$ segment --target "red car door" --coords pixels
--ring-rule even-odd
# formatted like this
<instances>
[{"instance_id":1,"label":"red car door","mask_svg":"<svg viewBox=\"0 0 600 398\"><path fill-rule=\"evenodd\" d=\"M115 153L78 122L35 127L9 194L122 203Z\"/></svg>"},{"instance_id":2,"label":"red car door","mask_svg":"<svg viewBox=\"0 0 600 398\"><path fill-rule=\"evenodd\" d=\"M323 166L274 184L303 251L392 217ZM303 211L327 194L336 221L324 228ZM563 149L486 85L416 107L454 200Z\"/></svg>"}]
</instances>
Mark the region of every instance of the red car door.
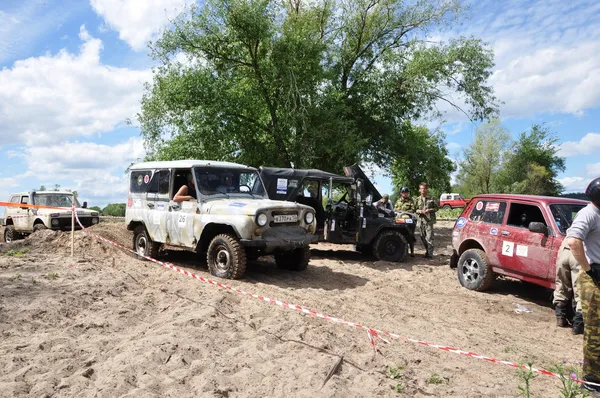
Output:
<instances>
[{"instance_id":1,"label":"red car door","mask_svg":"<svg viewBox=\"0 0 600 398\"><path fill-rule=\"evenodd\" d=\"M500 228L502 225L506 212L507 202L489 199L476 201L467 212L469 216L468 220L462 217L457 220L456 227L460 236L473 238L481 244L493 268L499 264L497 248L497 242Z\"/></svg>"},{"instance_id":2,"label":"red car door","mask_svg":"<svg viewBox=\"0 0 600 398\"><path fill-rule=\"evenodd\" d=\"M513 273L545 280L554 279L555 265L553 261L553 254L555 239L553 230L541 207L536 203L521 201L511 201L509 205L508 216L501 228L497 245L500 265L508 274ZM530 222L543 222L548 228L548 234L530 232L528 228Z\"/></svg>"}]
</instances>

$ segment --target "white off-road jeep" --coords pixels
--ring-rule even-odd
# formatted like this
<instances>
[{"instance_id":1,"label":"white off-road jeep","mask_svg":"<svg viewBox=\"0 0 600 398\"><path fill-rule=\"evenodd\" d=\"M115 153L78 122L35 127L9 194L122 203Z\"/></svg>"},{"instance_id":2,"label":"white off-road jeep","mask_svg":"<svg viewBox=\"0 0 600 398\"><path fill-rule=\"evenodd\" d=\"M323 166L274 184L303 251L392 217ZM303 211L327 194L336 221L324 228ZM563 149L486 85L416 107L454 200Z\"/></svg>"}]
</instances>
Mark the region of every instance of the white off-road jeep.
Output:
<instances>
[{"instance_id":1,"label":"white off-road jeep","mask_svg":"<svg viewBox=\"0 0 600 398\"><path fill-rule=\"evenodd\" d=\"M28 205L28 204L53 207L61 209L38 209L25 207L6 207L4 222L4 240L8 243L42 229L63 230L70 230L72 226L71 206L74 199L78 217L84 227L97 224L99 220L99 213L88 209L86 201L82 207L73 193L66 191L32 191L12 194L10 198L10 203ZM77 222L74 226L79 229Z\"/></svg>"},{"instance_id":2,"label":"white off-road jeep","mask_svg":"<svg viewBox=\"0 0 600 398\"><path fill-rule=\"evenodd\" d=\"M310 258L309 243L317 243L315 214L313 208L295 203L269 200L257 169L234 163L200 160L181 160L177 161L148 162L136 164L130 167L130 185L126 213L127 229L134 231L133 247L138 254L155 258L163 244L189 249L206 256L209 269L213 276L235 279L242 277L245 271L247 259L255 259L262 255L274 254L278 267L293 270L305 270ZM188 187L188 194L193 199L175 202L173 198L184 184Z\"/></svg>"}]
</instances>

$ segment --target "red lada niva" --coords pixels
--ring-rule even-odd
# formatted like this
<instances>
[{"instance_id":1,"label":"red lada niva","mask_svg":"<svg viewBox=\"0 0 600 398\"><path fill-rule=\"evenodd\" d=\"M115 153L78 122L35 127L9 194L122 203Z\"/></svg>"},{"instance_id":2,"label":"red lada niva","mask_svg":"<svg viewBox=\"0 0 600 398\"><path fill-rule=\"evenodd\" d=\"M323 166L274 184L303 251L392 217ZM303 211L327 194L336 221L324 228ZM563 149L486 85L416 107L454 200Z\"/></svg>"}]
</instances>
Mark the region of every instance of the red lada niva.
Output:
<instances>
[{"instance_id":1,"label":"red lada niva","mask_svg":"<svg viewBox=\"0 0 600 398\"><path fill-rule=\"evenodd\" d=\"M455 224L452 234L453 253L450 266L457 269L458 278L462 286L472 290L483 291L490 287L496 275L503 275L554 289L555 273L555 264L559 248L577 212L587 205L588 201L556 197L504 194L486 194L473 197Z\"/></svg>"}]
</instances>

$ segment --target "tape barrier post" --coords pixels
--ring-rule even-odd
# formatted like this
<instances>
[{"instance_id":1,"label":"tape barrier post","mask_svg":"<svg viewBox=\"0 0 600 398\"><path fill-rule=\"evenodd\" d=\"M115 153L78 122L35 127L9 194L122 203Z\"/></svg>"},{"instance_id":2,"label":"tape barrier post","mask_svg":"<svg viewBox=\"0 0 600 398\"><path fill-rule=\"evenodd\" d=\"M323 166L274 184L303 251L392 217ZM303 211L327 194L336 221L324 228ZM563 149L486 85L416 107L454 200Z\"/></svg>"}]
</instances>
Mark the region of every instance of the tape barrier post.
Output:
<instances>
[{"instance_id":1,"label":"tape barrier post","mask_svg":"<svg viewBox=\"0 0 600 398\"><path fill-rule=\"evenodd\" d=\"M71 257L74 257L74 241L75 221L75 203L73 199L71 211L72 211L72 222L71 241Z\"/></svg>"},{"instance_id":2,"label":"tape barrier post","mask_svg":"<svg viewBox=\"0 0 600 398\"><path fill-rule=\"evenodd\" d=\"M297 311L304 314L329 321L358 329L366 330L370 345L375 349L375 341L379 340L390 345L391 339L401 340L423 346L459 355L470 358L480 359L488 362L532 371L532 372L552 377L563 379L570 379L570 375L564 375L543 369L531 368L527 365L501 360L491 357L484 356L473 352L460 350L449 346L439 345L425 341L415 339L387 331L383 331L360 324L314 311L305 307L276 299L263 296L241 290L182 269L172 264L163 262L147 256L142 256L138 253L130 249L87 230L81 223L76 213L74 213L78 224L85 233L101 241L144 258L161 266L182 274L210 285L215 286L228 291L250 297L291 310ZM600 387L600 384L587 381L575 378L571 378L575 382ZM388 339L384 338L385 335Z\"/></svg>"}]
</instances>

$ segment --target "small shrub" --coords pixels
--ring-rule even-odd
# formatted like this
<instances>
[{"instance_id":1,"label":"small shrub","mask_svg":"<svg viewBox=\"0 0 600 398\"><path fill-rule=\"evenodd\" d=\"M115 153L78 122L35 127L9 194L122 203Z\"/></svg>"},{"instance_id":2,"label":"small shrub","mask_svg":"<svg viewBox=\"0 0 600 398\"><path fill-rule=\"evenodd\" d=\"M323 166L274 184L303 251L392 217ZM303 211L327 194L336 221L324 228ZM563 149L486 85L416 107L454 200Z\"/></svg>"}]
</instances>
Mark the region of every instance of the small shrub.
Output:
<instances>
[{"instance_id":1,"label":"small shrub","mask_svg":"<svg viewBox=\"0 0 600 398\"><path fill-rule=\"evenodd\" d=\"M392 385L391 388L393 390L398 393L402 393L404 390L404 385L401 383L397 383L396 385Z\"/></svg>"},{"instance_id":2,"label":"small shrub","mask_svg":"<svg viewBox=\"0 0 600 398\"><path fill-rule=\"evenodd\" d=\"M448 380L436 373L434 373L430 375L426 381L427 384L442 384Z\"/></svg>"},{"instance_id":3,"label":"small shrub","mask_svg":"<svg viewBox=\"0 0 600 398\"><path fill-rule=\"evenodd\" d=\"M526 367L524 368L522 364L518 371L518 375L524 383L524 385L518 385L518 395L527 398L531 397L530 385L532 380L537 377L532 370L533 362L528 362Z\"/></svg>"},{"instance_id":4,"label":"small shrub","mask_svg":"<svg viewBox=\"0 0 600 398\"><path fill-rule=\"evenodd\" d=\"M460 216L463 210L463 208L446 209L440 208L436 213L436 217L442 219L458 219Z\"/></svg>"},{"instance_id":5,"label":"small shrub","mask_svg":"<svg viewBox=\"0 0 600 398\"><path fill-rule=\"evenodd\" d=\"M51 273L46 276L46 279L54 280L58 278L60 276L56 273Z\"/></svg>"},{"instance_id":6,"label":"small shrub","mask_svg":"<svg viewBox=\"0 0 600 398\"><path fill-rule=\"evenodd\" d=\"M15 249L12 249L7 251L6 254L7 256L16 257L21 257L29 252L29 249L27 248L19 248Z\"/></svg>"},{"instance_id":7,"label":"small shrub","mask_svg":"<svg viewBox=\"0 0 600 398\"><path fill-rule=\"evenodd\" d=\"M388 377L391 379L395 380L400 378L404 376L404 367L402 366L398 366L396 367L392 367L388 369Z\"/></svg>"}]
</instances>

